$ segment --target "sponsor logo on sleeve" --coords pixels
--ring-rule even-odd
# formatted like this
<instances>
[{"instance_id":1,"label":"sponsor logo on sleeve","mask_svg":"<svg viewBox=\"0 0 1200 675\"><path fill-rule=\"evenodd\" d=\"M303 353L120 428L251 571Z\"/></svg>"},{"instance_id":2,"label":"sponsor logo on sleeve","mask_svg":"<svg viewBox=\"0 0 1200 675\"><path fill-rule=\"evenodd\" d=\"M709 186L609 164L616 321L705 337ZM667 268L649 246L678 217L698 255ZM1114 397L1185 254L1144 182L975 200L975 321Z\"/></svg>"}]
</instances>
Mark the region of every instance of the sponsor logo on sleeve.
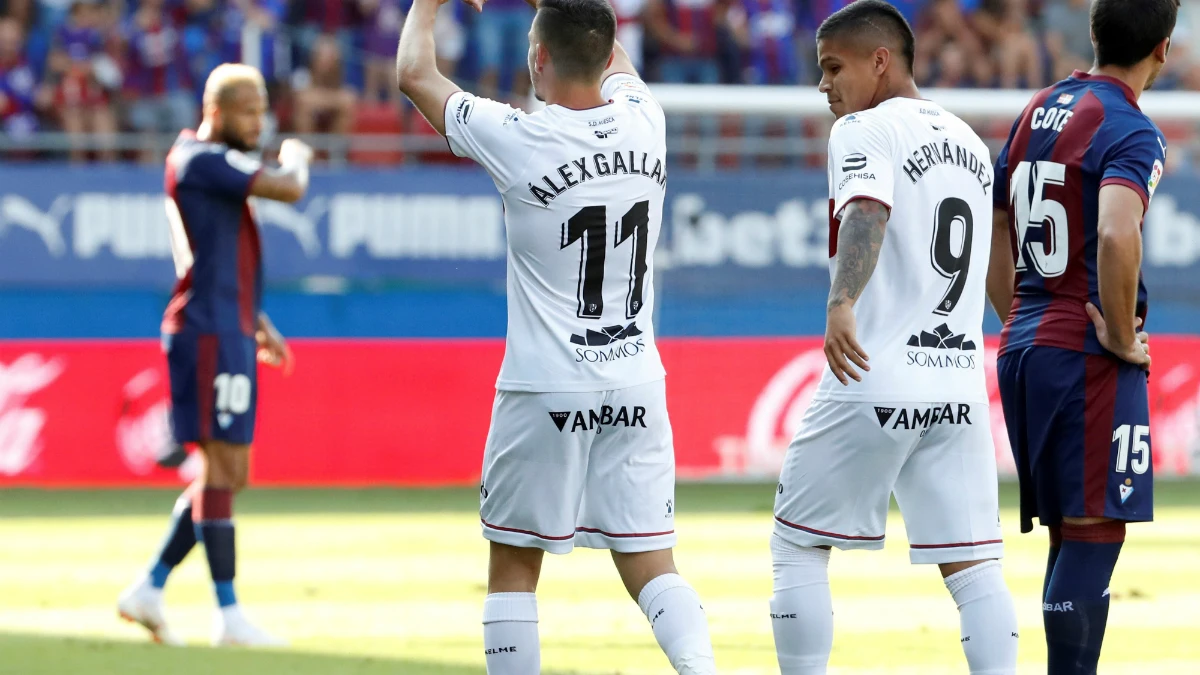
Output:
<instances>
[{"instance_id":1,"label":"sponsor logo on sleeve","mask_svg":"<svg viewBox=\"0 0 1200 675\"><path fill-rule=\"evenodd\" d=\"M456 109L456 118L457 122L464 125L467 124L474 108L474 98L471 96L464 96L460 101Z\"/></svg>"},{"instance_id":2,"label":"sponsor logo on sleeve","mask_svg":"<svg viewBox=\"0 0 1200 675\"><path fill-rule=\"evenodd\" d=\"M842 171L845 173L862 171L867 167L868 163L867 157L863 154L859 153L852 153L843 157L842 164Z\"/></svg>"},{"instance_id":3,"label":"sponsor logo on sleeve","mask_svg":"<svg viewBox=\"0 0 1200 675\"><path fill-rule=\"evenodd\" d=\"M1156 159L1153 165L1151 174L1148 180L1147 186L1150 197L1153 197L1164 171L1164 167L1161 161Z\"/></svg>"}]
</instances>

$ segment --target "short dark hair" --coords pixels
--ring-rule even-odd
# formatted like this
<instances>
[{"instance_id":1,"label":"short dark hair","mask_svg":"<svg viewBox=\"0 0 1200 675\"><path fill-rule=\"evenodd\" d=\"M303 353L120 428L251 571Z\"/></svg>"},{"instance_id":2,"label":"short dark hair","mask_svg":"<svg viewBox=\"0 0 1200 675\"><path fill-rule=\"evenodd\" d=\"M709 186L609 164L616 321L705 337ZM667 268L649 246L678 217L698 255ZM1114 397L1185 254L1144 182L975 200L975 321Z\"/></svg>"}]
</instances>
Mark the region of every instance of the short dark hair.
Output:
<instances>
[{"instance_id":1,"label":"short dark hair","mask_svg":"<svg viewBox=\"0 0 1200 675\"><path fill-rule=\"evenodd\" d=\"M881 39L878 46L882 46L882 39L899 44L909 73L911 74L915 56L915 40L912 28L902 13L894 6L883 0L857 0L828 17L819 27L815 38L819 40L837 37L844 35L852 35L860 39L870 36L876 36Z\"/></svg>"},{"instance_id":2,"label":"short dark hair","mask_svg":"<svg viewBox=\"0 0 1200 675\"><path fill-rule=\"evenodd\" d=\"M563 78L584 80L599 77L606 67L614 46L617 22L614 9L607 0L539 0L535 23L537 36L546 47L554 64L555 72Z\"/></svg>"},{"instance_id":3,"label":"short dark hair","mask_svg":"<svg viewBox=\"0 0 1200 675\"><path fill-rule=\"evenodd\" d=\"M1176 24L1179 5L1179 0L1095 0L1091 8L1090 23L1098 66L1130 67L1150 56L1156 46L1171 35Z\"/></svg>"}]
</instances>

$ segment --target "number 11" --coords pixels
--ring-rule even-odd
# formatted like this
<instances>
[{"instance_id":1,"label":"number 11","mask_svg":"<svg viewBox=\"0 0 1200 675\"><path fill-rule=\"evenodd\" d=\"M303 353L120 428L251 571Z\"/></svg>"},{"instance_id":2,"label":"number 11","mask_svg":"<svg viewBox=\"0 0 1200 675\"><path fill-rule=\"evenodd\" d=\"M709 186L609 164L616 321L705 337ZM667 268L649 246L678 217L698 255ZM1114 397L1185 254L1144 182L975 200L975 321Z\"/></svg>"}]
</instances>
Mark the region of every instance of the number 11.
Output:
<instances>
[{"instance_id":1,"label":"number 11","mask_svg":"<svg viewBox=\"0 0 1200 675\"><path fill-rule=\"evenodd\" d=\"M603 313L603 286L606 256L607 210L605 206L589 206L581 209L563 225L560 250L581 241L580 268L580 280L577 291L578 303L577 315L581 318L600 319ZM644 290L643 281L648 268L647 262L649 222L649 201L636 202L619 221L614 243L614 249L633 237L631 256L629 289L626 301L626 320L636 317L643 305Z\"/></svg>"}]
</instances>

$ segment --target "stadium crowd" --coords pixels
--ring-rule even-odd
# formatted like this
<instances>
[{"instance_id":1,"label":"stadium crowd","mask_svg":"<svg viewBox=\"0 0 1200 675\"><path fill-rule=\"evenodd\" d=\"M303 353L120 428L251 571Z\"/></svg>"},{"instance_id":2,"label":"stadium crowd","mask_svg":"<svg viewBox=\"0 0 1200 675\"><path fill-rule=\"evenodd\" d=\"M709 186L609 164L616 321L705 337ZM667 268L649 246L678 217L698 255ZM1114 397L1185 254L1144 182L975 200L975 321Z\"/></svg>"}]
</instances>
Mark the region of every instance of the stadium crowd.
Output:
<instances>
[{"instance_id":1,"label":"stadium crowd","mask_svg":"<svg viewBox=\"0 0 1200 675\"><path fill-rule=\"evenodd\" d=\"M404 110L392 81L393 56L407 0L0 0L0 125L9 139L20 139L41 130L60 130L72 135L121 131L173 133L198 121L200 87L217 63L240 60L260 64L269 84L280 128L296 132L400 131L412 112ZM851 0L612 0L619 18L619 38L651 81L690 83L815 84L819 78L812 35L822 19ZM919 85L945 87L1041 87L1091 63L1092 55L1087 17L1091 0L893 0L915 26L918 35L917 78ZM442 70L483 95L519 102L527 101L526 36L532 11L523 0L490 0L480 15L459 2L446 3L439 18L438 47ZM1188 45L1200 27L1200 0L1184 0L1162 88L1200 89L1200 55ZM106 160L116 153L102 148L95 156Z\"/></svg>"}]
</instances>

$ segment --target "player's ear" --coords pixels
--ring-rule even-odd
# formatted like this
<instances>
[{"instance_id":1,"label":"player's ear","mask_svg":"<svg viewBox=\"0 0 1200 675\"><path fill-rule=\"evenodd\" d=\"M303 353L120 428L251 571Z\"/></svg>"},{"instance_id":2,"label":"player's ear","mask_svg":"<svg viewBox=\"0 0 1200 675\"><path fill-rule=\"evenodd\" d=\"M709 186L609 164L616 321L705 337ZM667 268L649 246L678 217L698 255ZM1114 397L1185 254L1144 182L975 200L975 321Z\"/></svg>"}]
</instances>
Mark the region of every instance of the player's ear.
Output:
<instances>
[{"instance_id":1,"label":"player's ear","mask_svg":"<svg viewBox=\"0 0 1200 675\"><path fill-rule=\"evenodd\" d=\"M878 47L875 51L873 56L874 60L874 69L877 76L882 76L887 69L891 59L890 50L885 47Z\"/></svg>"},{"instance_id":2,"label":"player's ear","mask_svg":"<svg viewBox=\"0 0 1200 675\"><path fill-rule=\"evenodd\" d=\"M543 73L546 65L549 60L549 52L544 43L538 42L535 46L535 70L540 73Z\"/></svg>"},{"instance_id":3,"label":"player's ear","mask_svg":"<svg viewBox=\"0 0 1200 675\"><path fill-rule=\"evenodd\" d=\"M604 70L608 70L612 65L615 59L616 52L614 48L611 52L605 65Z\"/></svg>"},{"instance_id":4,"label":"player's ear","mask_svg":"<svg viewBox=\"0 0 1200 675\"><path fill-rule=\"evenodd\" d=\"M1156 60L1160 63L1165 63L1167 55L1169 54L1171 43L1171 38L1168 36L1156 47L1153 53Z\"/></svg>"}]
</instances>

